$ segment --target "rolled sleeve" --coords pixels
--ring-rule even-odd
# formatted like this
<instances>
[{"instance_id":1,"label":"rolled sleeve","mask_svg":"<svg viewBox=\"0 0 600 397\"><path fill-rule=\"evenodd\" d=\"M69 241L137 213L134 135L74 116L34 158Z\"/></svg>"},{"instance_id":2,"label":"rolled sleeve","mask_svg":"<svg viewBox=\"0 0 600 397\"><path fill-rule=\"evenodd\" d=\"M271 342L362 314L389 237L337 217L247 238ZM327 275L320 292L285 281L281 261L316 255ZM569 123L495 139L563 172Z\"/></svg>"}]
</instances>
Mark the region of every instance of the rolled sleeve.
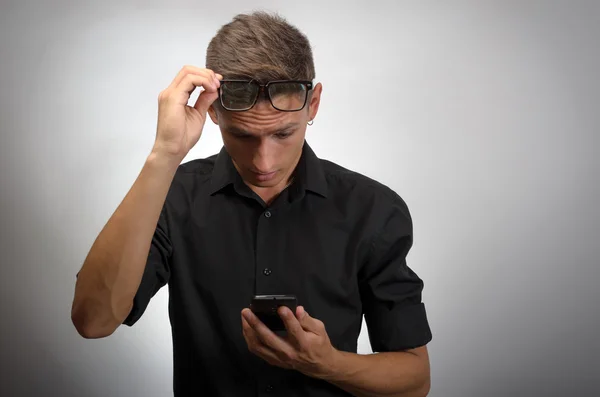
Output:
<instances>
[{"instance_id":1,"label":"rolled sleeve","mask_svg":"<svg viewBox=\"0 0 600 397\"><path fill-rule=\"evenodd\" d=\"M408 208L402 199L396 195L393 202L384 215L382 225L372 242L370 254L360 273L361 299L371 347L374 352L399 351L426 345L433 338L422 299L423 282L412 269L407 266L406 257L413 244L412 221Z\"/></svg>"},{"instance_id":2,"label":"rolled sleeve","mask_svg":"<svg viewBox=\"0 0 600 397\"><path fill-rule=\"evenodd\" d=\"M168 283L170 274L169 261L172 251L172 245L169 238L165 213L165 209L163 208L153 236L147 260L141 282L139 286L133 301L133 306L128 316L123 322L124 325L133 326L141 317L145 311L150 301L162 287Z\"/></svg>"}]
</instances>

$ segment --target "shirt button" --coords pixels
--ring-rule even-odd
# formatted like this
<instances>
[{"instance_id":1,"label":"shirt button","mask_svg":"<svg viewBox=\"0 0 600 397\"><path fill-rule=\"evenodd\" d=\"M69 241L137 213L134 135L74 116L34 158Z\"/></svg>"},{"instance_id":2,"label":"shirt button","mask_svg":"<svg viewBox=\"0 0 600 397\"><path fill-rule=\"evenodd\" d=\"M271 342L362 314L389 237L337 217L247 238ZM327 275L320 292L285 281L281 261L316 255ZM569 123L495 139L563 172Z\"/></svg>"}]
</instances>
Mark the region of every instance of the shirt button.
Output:
<instances>
[{"instance_id":1,"label":"shirt button","mask_svg":"<svg viewBox=\"0 0 600 397\"><path fill-rule=\"evenodd\" d=\"M273 215L272 214L271 212L267 210L264 214L265 216L265 217L269 218Z\"/></svg>"},{"instance_id":2,"label":"shirt button","mask_svg":"<svg viewBox=\"0 0 600 397\"><path fill-rule=\"evenodd\" d=\"M263 270L263 274L267 276L268 276L272 273L271 269L267 268L266 268Z\"/></svg>"},{"instance_id":3,"label":"shirt button","mask_svg":"<svg viewBox=\"0 0 600 397\"><path fill-rule=\"evenodd\" d=\"M274 389L275 388L271 385L267 385L266 388L266 392L272 392Z\"/></svg>"}]
</instances>

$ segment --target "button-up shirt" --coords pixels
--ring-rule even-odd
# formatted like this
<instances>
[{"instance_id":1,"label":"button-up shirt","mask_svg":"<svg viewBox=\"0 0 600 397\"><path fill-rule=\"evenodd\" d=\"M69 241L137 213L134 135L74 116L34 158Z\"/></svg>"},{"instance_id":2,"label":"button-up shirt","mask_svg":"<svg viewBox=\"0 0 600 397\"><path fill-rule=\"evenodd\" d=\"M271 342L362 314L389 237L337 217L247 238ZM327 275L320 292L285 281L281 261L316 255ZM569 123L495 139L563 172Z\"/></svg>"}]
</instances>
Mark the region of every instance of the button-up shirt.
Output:
<instances>
[{"instance_id":1,"label":"button-up shirt","mask_svg":"<svg viewBox=\"0 0 600 397\"><path fill-rule=\"evenodd\" d=\"M190 396L328 396L350 396L345 391L325 381L307 376L297 371L272 366L249 351L242 332L241 310L249 306L253 295L292 294L311 316L323 322L332 344L338 350L355 353L364 315L372 351L377 352L398 351L426 345L432 337L422 299L423 281L407 266L406 257L413 243L412 220L405 201L391 189L372 179L317 157L306 141L291 184L269 206L243 182L225 148L211 157L189 161L179 166L171 185L154 234L145 270L130 313L123 323L130 326L137 322L158 290L167 284L169 293L169 316L172 328L173 352L173 384L175 397Z\"/></svg>"}]
</instances>

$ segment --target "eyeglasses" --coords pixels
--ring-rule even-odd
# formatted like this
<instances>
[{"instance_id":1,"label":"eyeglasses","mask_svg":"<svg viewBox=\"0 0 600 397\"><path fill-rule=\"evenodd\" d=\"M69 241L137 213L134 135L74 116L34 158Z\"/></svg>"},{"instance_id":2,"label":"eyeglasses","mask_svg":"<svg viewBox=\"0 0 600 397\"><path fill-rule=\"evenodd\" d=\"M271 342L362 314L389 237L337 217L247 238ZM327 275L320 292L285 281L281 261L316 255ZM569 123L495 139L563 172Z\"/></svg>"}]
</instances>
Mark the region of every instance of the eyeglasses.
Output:
<instances>
[{"instance_id":1,"label":"eyeglasses","mask_svg":"<svg viewBox=\"0 0 600 397\"><path fill-rule=\"evenodd\" d=\"M253 80L221 80L219 91L220 103L226 110L233 111L245 111L251 109L256 103L261 92L264 92L265 98L269 100L272 106L279 111L289 112L300 111L305 107L308 97L308 93L313 87L311 81L288 80L272 81L265 84L260 84Z\"/></svg>"}]
</instances>

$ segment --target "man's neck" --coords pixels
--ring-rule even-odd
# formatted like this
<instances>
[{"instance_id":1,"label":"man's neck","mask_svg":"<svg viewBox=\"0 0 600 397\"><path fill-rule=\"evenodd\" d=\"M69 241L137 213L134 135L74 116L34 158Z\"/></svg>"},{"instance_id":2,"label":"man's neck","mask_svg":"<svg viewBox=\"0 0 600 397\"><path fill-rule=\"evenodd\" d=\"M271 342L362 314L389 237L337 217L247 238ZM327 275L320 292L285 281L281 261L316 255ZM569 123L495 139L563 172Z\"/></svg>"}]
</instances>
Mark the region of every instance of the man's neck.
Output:
<instances>
[{"instance_id":1,"label":"man's neck","mask_svg":"<svg viewBox=\"0 0 600 397\"><path fill-rule=\"evenodd\" d=\"M281 183L275 186L271 187L259 187L251 185L246 183L268 206L288 187L293 183L293 172L291 174L282 179Z\"/></svg>"}]
</instances>

